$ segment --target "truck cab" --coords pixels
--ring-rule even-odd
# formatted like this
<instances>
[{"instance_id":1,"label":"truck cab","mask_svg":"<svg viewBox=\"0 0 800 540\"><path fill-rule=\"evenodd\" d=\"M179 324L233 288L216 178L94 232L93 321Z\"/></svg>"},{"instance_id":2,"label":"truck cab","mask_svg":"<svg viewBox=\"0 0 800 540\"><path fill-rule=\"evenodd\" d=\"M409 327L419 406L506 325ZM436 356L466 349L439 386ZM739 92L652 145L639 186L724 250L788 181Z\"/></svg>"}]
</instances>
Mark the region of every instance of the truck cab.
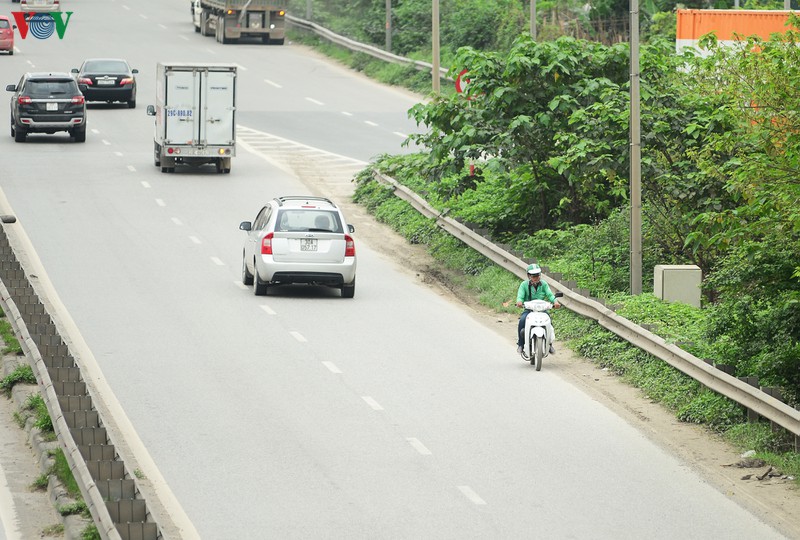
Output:
<instances>
[{"instance_id":1,"label":"truck cab","mask_svg":"<svg viewBox=\"0 0 800 540\"><path fill-rule=\"evenodd\" d=\"M201 13L202 11L201 0L191 0L191 10L192 16L195 32L199 33L201 29Z\"/></svg>"}]
</instances>

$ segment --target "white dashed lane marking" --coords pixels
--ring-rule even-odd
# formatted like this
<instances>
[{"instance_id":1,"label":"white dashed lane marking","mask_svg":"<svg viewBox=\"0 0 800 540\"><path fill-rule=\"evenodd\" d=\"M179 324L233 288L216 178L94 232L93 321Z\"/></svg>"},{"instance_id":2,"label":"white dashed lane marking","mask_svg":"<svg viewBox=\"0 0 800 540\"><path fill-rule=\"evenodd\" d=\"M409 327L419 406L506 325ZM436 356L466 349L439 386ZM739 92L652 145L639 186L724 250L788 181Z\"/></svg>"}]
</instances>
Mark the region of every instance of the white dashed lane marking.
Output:
<instances>
[{"instance_id":1,"label":"white dashed lane marking","mask_svg":"<svg viewBox=\"0 0 800 540\"><path fill-rule=\"evenodd\" d=\"M460 491L472 502L477 505L486 505L487 503L473 490L469 486L463 485L465 486L457 486Z\"/></svg>"},{"instance_id":2,"label":"white dashed lane marking","mask_svg":"<svg viewBox=\"0 0 800 540\"><path fill-rule=\"evenodd\" d=\"M283 87L279 84L267 79L265 79L264 82L276 88L281 88Z\"/></svg>"},{"instance_id":3,"label":"white dashed lane marking","mask_svg":"<svg viewBox=\"0 0 800 540\"><path fill-rule=\"evenodd\" d=\"M323 361L322 364L333 373L337 373L338 374L342 373L339 369L333 362L327 361Z\"/></svg>"},{"instance_id":4,"label":"white dashed lane marking","mask_svg":"<svg viewBox=\"0 0 800 540\"><path fill-rule=\"evenodd\" d=\"M141 184L143 187L147 189L151 187L151 185L146 181L142 181Z\"/></svg>"},{"instance_id":5,"label":"white dashed lane marking","mask_svg":"<svg viewBox=\"0 0 800 540\"><path fill-rule=\"evenodd\" d=\"M166 204L162 199L157 198L155 201L158 206L165 207L166 205Z\"/></svg>"},{"instance_id":6,"label":"white dashed lane marking","mask_svg":"<svg viewBox=\"0 0 800 540\"><path fill-rule=\"evenodd\" d=\"M260 308L268 314L271 315L275 315L276 313L275 311L271 309L268 305L261 305Z\"/></svg>"},{"instance_id":7,"label":"white dashed lane marking","mask_svg":"<svg viewBox=\"0 0 800 540\"><path fill-rule=\"evenodd\" d=\"M198 237L194 236L189 236L189 239L195 244L201 244L201 240Z\"/></svg>"},{"instance_id":8,"label":"white dashed lane marking","mask_svg":"<svg viewBox=\"0 0 800 540\"><path fill-rule=\"evenodd\" d=\"M382 410L383 410L383 407L379 404L372 398L368 396L362 396L362 398L372 409L377 411Z\"/></svg>"},{"instance_id":9,"label":"white dashed lane marking","mask_svg":"<svg viewBox=\"0 0 800 540\"><path fill-rule=\"evenodd\" d=\"M128 165L127 168L130 172L136 172L136 168L132 165Z\"/></svg>"},{"instance_id":10,"label":"white dashed lane marking","mask_svg":"<svg viewBox=\"0 0 800 540\"><path fill-rule=\"evenodd\" d=\"M224 266L225 264L222 260L217 257L211 257L211 261L216 265L220 266Z\"/></svg>"},{"instance_id":11,"label":"white dashed lane marking","mask_svg":"<svg viewBox=\"0 0 800 540\"><path fill-rule=\"evenodd\" d=\"M421 443L418 439L414 438L408 438L406 439L409 443L419 454L424 455L432 455L431 451Z\"/></svg>"},{"instance_id":12,"label":"white dashed lane marking","mask_svg":"<svg viewBox=\"0 0 800 540\"><path fill-rule=\"evenodd\" d=\"M307 342L307 339L299 332L295 331L291 331L290 334L299 342Z\"/></svg>"},{"instance_id":13,"label":"white dashed lane marking","mask_svg":"<svg viewBox=\"0 0 800 540\"><path fill-rule=\"evenodd\" d=\"M305 99L310 102L320 106L324 105L324 103L315 99L308 97L305 98Z\"/></svg>"},{"instance_id":14,"label":"white dashed lane marking","mask_svg":"<svg viewBox=\"0 0 800 540\"><path fill-rule=\"evenodd\" d=\"M171 220L174 224L178 226L182 226L183 225L179 218L176 217L172 217Z\"/></svg>"}]
</instances>

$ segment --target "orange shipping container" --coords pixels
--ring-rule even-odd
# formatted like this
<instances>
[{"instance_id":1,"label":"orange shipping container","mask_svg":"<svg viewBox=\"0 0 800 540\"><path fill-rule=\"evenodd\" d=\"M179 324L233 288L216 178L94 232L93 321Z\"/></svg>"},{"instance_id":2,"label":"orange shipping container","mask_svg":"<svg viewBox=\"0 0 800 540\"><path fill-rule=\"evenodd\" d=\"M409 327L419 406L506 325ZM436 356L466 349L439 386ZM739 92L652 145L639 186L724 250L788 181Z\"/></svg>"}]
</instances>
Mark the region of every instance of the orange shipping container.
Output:
<instances>
[{"instance_id":1,"label":"orange shipping container","mask_svg":"<svg viewBox=\"0 0 800 540\"><path fill-rule=\"evenodd\" d=\"M731 44L754 35L767 41L772 33L784 33L787 29L788 16L793 11L777 10L704 10L689 9L677 11L676 49L679 54L686 47L696 48L699 38L714 31L719 42Z\"/></svg>"}]
</instances>

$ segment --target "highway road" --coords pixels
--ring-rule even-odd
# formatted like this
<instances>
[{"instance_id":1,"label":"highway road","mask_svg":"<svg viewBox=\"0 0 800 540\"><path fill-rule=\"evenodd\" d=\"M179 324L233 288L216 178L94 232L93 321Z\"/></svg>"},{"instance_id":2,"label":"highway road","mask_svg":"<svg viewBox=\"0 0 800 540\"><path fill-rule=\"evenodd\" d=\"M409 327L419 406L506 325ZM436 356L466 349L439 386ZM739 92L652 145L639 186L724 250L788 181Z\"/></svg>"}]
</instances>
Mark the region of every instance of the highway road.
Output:
<instances>
[{"instance_id":1,"label":"highway road","mask_svg":"<svg viewBox=\"0 0 800 540\"><path fill-rule=\"evenodd\" d=\"M339 299L338 291L292 286L258 298L240 283L242 220L251 220L264 201L283 194L318 193L321 188L253 141L280 141L324 165L342 158L353 170L377 154L403 152L403 137L417 128L405 113L415 100L403 91L382 87L297 46L223 45L193 32L188 0L63 0L64 9L74 11L64 38L18 40L18 54L0 59L2 85L14 83L24 71L68 70L89 56L123 57L140 70L138 107L90 106L86 144L71 143L66 135L32 136L24 144L0 137L0 211L13 214L45 272L37 277L65 311L76 358L105 386L104 394L149 479L157 482L162 503L186 538L229 539L290 538L684 538L768 539L784 537L707 483L692 469L552 371L534 372L516 357L512 338L490 330L456 304L411 279L402 267L355 234L359 263L358 286L354 300ZM248 138L233 161L231 175L217 175L212 167L161 174L152 160L152 119L143 112L154 93L155 64L159 61L236 62L240 67L238 123Z\"/></svg>"}]
</instances>

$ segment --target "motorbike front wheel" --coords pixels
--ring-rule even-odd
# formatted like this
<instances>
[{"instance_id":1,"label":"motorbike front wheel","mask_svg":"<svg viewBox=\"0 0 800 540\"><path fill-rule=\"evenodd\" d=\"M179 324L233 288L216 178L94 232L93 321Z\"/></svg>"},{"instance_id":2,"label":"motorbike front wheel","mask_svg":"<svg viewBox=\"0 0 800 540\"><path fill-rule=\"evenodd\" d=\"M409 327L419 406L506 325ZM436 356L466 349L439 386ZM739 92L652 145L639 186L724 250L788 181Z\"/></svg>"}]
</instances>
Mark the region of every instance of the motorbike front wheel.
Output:
<instances>
[{"instance_id":1,"label":"motorbike front wheel","mask_svg":"<svg viewBox=\"0 0 800 540\"><path fill-rule=\"evenodd\" d=\"M536 371L540 371L542 366L542 362L544 355L545 340L537 337L533 337L530 344L530 348L531 354L530 361L531 365L535 366Z\"/></svg>"}]
</instances>

